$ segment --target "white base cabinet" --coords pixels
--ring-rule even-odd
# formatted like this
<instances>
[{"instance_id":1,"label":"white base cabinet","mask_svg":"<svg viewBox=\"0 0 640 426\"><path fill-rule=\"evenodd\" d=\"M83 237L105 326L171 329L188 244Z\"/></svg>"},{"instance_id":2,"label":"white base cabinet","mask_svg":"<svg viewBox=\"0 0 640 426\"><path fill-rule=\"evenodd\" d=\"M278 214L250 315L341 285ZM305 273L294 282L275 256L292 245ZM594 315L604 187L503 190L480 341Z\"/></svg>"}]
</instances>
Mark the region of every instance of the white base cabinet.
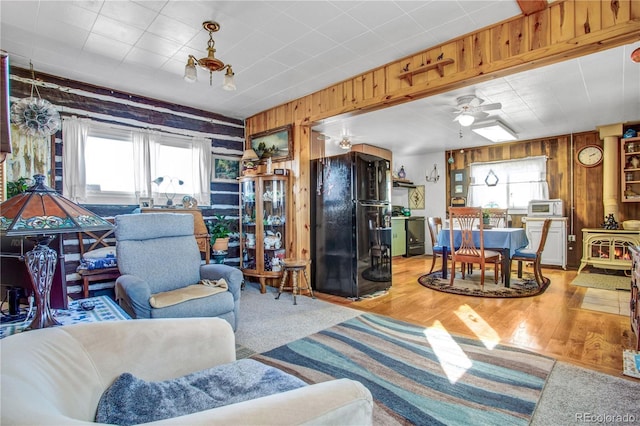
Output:
<instances>
[{"instance_id":1,"label":"white base cabinet","mask_svg":"<svg viewBox=\"0 0 640 426\"><path fill-rule=\"evenodd\" d=\"M565 270L567 263L567 243L568 239L567 230L567 226L568 218L564 217L552 218L552 220L544 250L543 249L541 264L546 265L560 266ZM526 217L522 219L525 223L526 234L529 241L529 247L537 248L539 244L542 232L543 225L546 218L542 217Z\"/></svg>"}]
</instances>

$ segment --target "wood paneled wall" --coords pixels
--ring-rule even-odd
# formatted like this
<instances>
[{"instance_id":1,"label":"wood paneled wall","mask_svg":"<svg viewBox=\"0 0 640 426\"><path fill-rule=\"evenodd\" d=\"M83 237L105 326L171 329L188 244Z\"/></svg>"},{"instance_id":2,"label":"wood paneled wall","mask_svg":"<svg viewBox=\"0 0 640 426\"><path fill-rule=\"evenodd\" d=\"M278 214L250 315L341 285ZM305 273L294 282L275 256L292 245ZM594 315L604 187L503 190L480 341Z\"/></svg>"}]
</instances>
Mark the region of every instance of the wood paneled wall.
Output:
<instances>
[{"instance_id":1,"label":"wood paneled wall","mask_svg":"<svg viewBox=\"0 0 640 426\"><path fill-rule=\"evenodd\" d=\"M294 160L274 166L292 169L293 198L296 203L296 214L293 219L296 232L289 243L293 255L308 257L310 213L308 209L310 127L317 121L347 113L358 114L445 92L495 78L582 56L640 40L640 1L563 0L552 3L545 9L525 16L520 15L374 69L301 98L273 108L246 119L246 136L290 124L294 125ZM533 154L544 149L553 160L562 162L562 154L571 157L568 152L562 153L561 143L552 143L548 141L531 142L526 148L507 148L530 150ZM565 169L562 174L551 177L555 181L566 181L567 177ZM454 59L441 67L429 67L444 59ZM400 78L400 74L418 70L411 78ZM495 156L506 148L492 147ZM595 185L596 181L584 177L585 184ZM597 210L588 209L589 214L597 215ZM581 193L581 202L590 198ZM589 206L600 203L588 201ZM586 217L585 213L576 217Z\"/></svg>"}]
</instances>

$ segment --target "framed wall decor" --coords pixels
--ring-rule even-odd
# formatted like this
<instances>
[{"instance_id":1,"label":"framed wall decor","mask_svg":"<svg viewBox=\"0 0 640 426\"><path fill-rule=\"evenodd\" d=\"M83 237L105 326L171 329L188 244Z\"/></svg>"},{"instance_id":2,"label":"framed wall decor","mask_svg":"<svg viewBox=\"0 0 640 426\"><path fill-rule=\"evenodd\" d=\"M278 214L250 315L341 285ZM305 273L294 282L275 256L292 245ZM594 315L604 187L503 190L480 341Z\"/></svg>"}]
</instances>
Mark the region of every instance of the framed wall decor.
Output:
<instances>
[{"instance_id":1,"label":"framed wall decor","mask_svg":"<svg viewBox=\"0 0 640 426\"><path fill-rule=\"evenodd\" d=\"M55 135L49 136L36 136L26 135L20 132L16 126L11 124L11 135L12 153L7 155L6 166L6 177L7 181L11 182L23 177L29 179L29 187L33 182L33 176L37 174L45 175L47 179L45 181L48 186L55 187L54 167L55 163Z\"/></svg>"},{"instance_id":2,"label":"framed wall decor","mask_svg":"<svg viewBox=\"0 0 640 426\"><path fill-rule=\"evenodd\" d=\"M140 197L139 200L139 206L141 209L144 208L152 208L154 207L154 203L153 198L145 197Z\"/></svg>"},{"instance_id":3,"label":"framed wall decor","mask_svg":"<svg viewBox=\"0 0 640 426\"><path fill-rule=\"evenodd\" d=\"M274 162L281 161L286 161L292 159L292 139L293 141L291 124L286 126L249 136L249 148L253 149L261 160L265 160L270 157Z\"/></svg>"},{"instance_id":4,"label":"framed wall decor","mask_svg":"<svg viewBox=\"0 0 640 426\"><path fill-rule=\"evenodd\" d=\"M467 186L466 169L456 169L450 171L450 185L451 197L466 197L467 191Z\"/></svg>"},{"instance_id":5,"label":"framed wall decor","mask_svg":"<svg viewBox=\"0 0 640 426\"><path fill-rule=\"evenodd\" d=\"M213 160L212 169L213 176L212 177L212 181L221 182L236 182L236 178L239 177L240 171L240 159L232 157L217 157L215 156L211 159Z\"/></svg>"},{"instance_id":6,"label":"framed wall decor","mask_svg":"<svg viewBox=\"0 0 640 426\"><path fill-rule=\"evenodd\" d=\"M425 209L425 185L416 185L417 187L408 189L409 209Z\"/></svg>"}]
</instances>

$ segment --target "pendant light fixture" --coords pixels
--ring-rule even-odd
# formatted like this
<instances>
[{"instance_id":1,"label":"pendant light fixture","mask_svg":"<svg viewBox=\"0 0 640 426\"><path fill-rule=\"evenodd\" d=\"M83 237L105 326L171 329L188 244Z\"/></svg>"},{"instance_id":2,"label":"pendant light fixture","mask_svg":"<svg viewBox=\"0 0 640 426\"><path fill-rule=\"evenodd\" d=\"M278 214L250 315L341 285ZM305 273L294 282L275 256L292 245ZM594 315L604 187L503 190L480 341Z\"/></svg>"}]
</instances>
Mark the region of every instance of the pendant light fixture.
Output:
<instances>
[{"instance_id":1,"label":"pendant light fixture","mask_svg":"<svg viewBox=\"0 0 640 426\"><path fill-rule=\"evenodd\" d=\"M220 29L220 25L216 22L210 21L205 21L202 25L205 30L209 32L209 39L207 45L207 49L208 53L207 57L198 59L192 55L188 55L188 61L185 67L185 72L184 77L185 81L192 83L197 81L197 74L196 65L208 70L210 74L210 85L212 85L212 78L213 72L226 70L223 83L223 89L231 91L236 90L234 78L234 73L230 64L225 64L220 60L215 57L215 43L213 39L212 34Z\"/></svg>"},{"instance_id":2,"label":"pendant light fixture","mask_svg":"<svg viewBox=\"0 0 640 426\"><path fill-rule=\"evenodd\" d=\"M42 99L36 83L35 75L32 63L30 61L31 83L31 88L30 97L18 100L12 104L10 117L11 123L17 126L19 132L28 136L47 137L57 132L61 127L60 115L56 109L49 101ZM34 91L37 96L34 96Z\"/></svg>"}]
</instances>

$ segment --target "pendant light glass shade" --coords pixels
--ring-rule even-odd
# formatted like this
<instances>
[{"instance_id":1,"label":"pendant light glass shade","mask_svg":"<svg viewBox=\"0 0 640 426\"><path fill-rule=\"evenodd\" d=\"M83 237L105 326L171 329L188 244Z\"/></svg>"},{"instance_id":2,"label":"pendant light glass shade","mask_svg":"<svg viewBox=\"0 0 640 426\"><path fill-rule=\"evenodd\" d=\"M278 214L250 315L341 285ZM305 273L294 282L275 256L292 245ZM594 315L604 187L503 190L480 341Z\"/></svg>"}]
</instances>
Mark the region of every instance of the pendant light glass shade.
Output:
<instances>
[{"instance_id":1,"label":"pendant light glass shade","mask_svg":"<svg viewBox=\"0 0 640 426\"><path fill-rule=\"evenodd\" d=\"M197 81L197 72L195 64L195 60L190 56L188 60L188 62L185 66L184 80L190 83L193 83Z\"/></svg>"},{"instance_id":2,"label":"pendant light glass shade","mask_svg":"<svg viewBox=\"0 0 640 426\"><path fill-rule=\"evenodd\" d=\"M228 67L226 72L224 76L223 85L223 89L229 91L235 91L236 89L234 74L231 68L232 67Z\"/></svg>"}]
</instances>

